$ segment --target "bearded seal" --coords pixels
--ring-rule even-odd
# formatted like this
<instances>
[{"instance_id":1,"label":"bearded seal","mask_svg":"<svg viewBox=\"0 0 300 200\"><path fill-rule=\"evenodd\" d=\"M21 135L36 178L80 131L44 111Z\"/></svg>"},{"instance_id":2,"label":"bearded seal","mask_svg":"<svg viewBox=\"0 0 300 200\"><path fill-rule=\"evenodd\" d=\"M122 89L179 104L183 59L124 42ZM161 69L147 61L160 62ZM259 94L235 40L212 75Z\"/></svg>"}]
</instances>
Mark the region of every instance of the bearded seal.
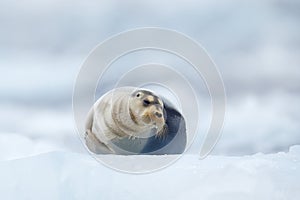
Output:
<instances>
[{"instance_id":1,"label":"bearded seal","mask_svg":"<svg viewBox=\"0 0 300 200\"><path fill-rule=\"evenodd\" d=\"M97 100L89 112L87 117L85 139L88 149L92 152L98 154L123 154L127 155L134 154L167 154L182 153L186 145L186 131L184 118L168 101L159 97L152 91L140 88L128 87L121 87L110 91Z\"/></svg>"}]
</instances>

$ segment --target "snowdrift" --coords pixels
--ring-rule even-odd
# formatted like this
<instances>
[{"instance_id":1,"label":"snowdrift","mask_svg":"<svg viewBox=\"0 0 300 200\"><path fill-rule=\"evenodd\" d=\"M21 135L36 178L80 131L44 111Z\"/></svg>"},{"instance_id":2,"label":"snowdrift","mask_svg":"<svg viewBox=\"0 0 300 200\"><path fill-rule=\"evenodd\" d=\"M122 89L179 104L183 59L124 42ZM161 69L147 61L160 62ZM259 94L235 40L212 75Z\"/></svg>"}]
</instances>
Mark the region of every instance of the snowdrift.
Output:
<instances>
[{"instance_id":1,"label":"snowdrift","mask_svg":"<svg viewBox=\"0 0 300 200\"><path fill-rule=\"evenodd\" d=\"M258 199L297 199L300 195L300 146L293 146L288 153L266 154L257 154L250 156L237 157L215 156L210 156L203 160L199 160L197 155L185 155L173 165L154 173L135 175L118 172L102 165L89 155L85 154L57 151L45 153L30 157L26 157L14 160L0 161L0 187L1 199L50 199L103 199L107 200L112 199L179 199ZM140 160L139 156L121 156L105 155L111 159L133 159ZM171 156L143 156L143 159L163 159Z\"/></svg>"}]
</instances>

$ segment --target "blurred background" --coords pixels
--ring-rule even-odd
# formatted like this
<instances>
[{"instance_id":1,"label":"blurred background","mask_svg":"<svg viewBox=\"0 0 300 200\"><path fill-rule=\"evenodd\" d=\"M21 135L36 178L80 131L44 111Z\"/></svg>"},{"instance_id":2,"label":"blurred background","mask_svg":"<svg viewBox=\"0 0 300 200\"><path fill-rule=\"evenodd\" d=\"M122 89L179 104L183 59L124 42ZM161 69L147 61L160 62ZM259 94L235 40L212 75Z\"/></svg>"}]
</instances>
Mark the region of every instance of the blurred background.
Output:
<instances>
[{"instance_id":1,"label":"blurred background","mask_svg":"<svg viewBox=\"0 0 300 200\"><path fill-rule=\"evenodd\" d=\"M218 67L225 83L227 95L227 113L222 136L212 154L221 155L246 155L258 153L270 153L288 150L291 145L300 144L300 69L300 2L296 0L287 0L245 1L231 0L219 1L215 0L202 2L194 0L181 1L177 0L166 2L157 0L147 1L119 1L115 0L99 1L63 1L51 0L42 1L32 0L26 1L0 0L0 150L0 160L12 159L54 150L85 152L75 130L72 112L72 95L73 85L82 63L92 49L98 44L109 37L120 32L139 27L159 27L172 29L184 33L203 45ZM198 145L190 153L198 153Z\"/></svg>"}]
</instances>

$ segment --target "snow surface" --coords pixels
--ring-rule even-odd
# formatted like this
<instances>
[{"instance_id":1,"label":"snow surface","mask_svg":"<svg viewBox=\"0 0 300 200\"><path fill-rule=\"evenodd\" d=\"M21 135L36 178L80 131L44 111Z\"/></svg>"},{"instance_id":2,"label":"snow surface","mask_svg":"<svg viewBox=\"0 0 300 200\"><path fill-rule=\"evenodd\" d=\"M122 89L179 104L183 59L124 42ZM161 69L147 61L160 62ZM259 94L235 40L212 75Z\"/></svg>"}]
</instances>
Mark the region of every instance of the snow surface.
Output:
<instances>
[{"instance_id":1,"label":"snow surface","mask_svg":"<svg viewBox=\"0 0 300 200\"><path fill-rule=\"evenodd\" d=\"M264 154L258 154L240 157L210 156L203 160L199 160L197 155L186 155L169 167L153 173L138 175L117 172L100 164L90 156L86 154L56 151L25 158L8 161L0 161L0 189L1 199L25 199L36 200L69 199L131 199L210 199L257 199L273 199L298 199L300 195L300 146L293 146L288 153ZM139 160L141 156L118 156L106 155L112 159L129 159ZM172 156L142 156L145 159L164 159Z\"/></svg>"}]
</instances>

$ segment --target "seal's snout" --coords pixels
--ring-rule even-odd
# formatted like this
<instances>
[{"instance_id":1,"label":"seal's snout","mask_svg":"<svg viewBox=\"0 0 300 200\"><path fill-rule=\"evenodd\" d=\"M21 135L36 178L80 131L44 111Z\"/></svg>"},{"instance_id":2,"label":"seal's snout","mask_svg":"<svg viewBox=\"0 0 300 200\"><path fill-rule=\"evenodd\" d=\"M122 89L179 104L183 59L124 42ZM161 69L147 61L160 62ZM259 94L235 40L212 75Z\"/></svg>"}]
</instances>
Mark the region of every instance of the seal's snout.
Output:
<instances>
[{"instance_id":1,"label":"seal's snout","mask_svg":"<svg viewBox=\"0 0 300 200\"><path fill-rule=\"evenodd\" d=\"M164 117L162 111L162 109L159 109L154 106L151 115L150 113L150 117L156 125L160 124L164 124Z\"/></svg>"},{"instance_id":2,"label":"seal's snout","mask_svg":"<svg viewBox=\"0 0 300 200\"><path fill-rule=\"evenodd\" d=\"M162 113L159 112L155 112L156 117L161 118L162 117Z\"/></svg>"},{"instance_id":3,"label":"seal's snout","mask_svg":"<svg viewBox=\"0 0 300 200\"><path fill-rule=\"evenodd\" d=\"M165 122L165 117L163 112L164 108L164 105L162 100L157 96L151 92L146 90L140 90L133 92L131 95L132 105L132 109L130 110L136 110L136 116L140 117L142 122L147 125L156 126L159 130L164 126Z\"/></svg>"}]
</instances>

